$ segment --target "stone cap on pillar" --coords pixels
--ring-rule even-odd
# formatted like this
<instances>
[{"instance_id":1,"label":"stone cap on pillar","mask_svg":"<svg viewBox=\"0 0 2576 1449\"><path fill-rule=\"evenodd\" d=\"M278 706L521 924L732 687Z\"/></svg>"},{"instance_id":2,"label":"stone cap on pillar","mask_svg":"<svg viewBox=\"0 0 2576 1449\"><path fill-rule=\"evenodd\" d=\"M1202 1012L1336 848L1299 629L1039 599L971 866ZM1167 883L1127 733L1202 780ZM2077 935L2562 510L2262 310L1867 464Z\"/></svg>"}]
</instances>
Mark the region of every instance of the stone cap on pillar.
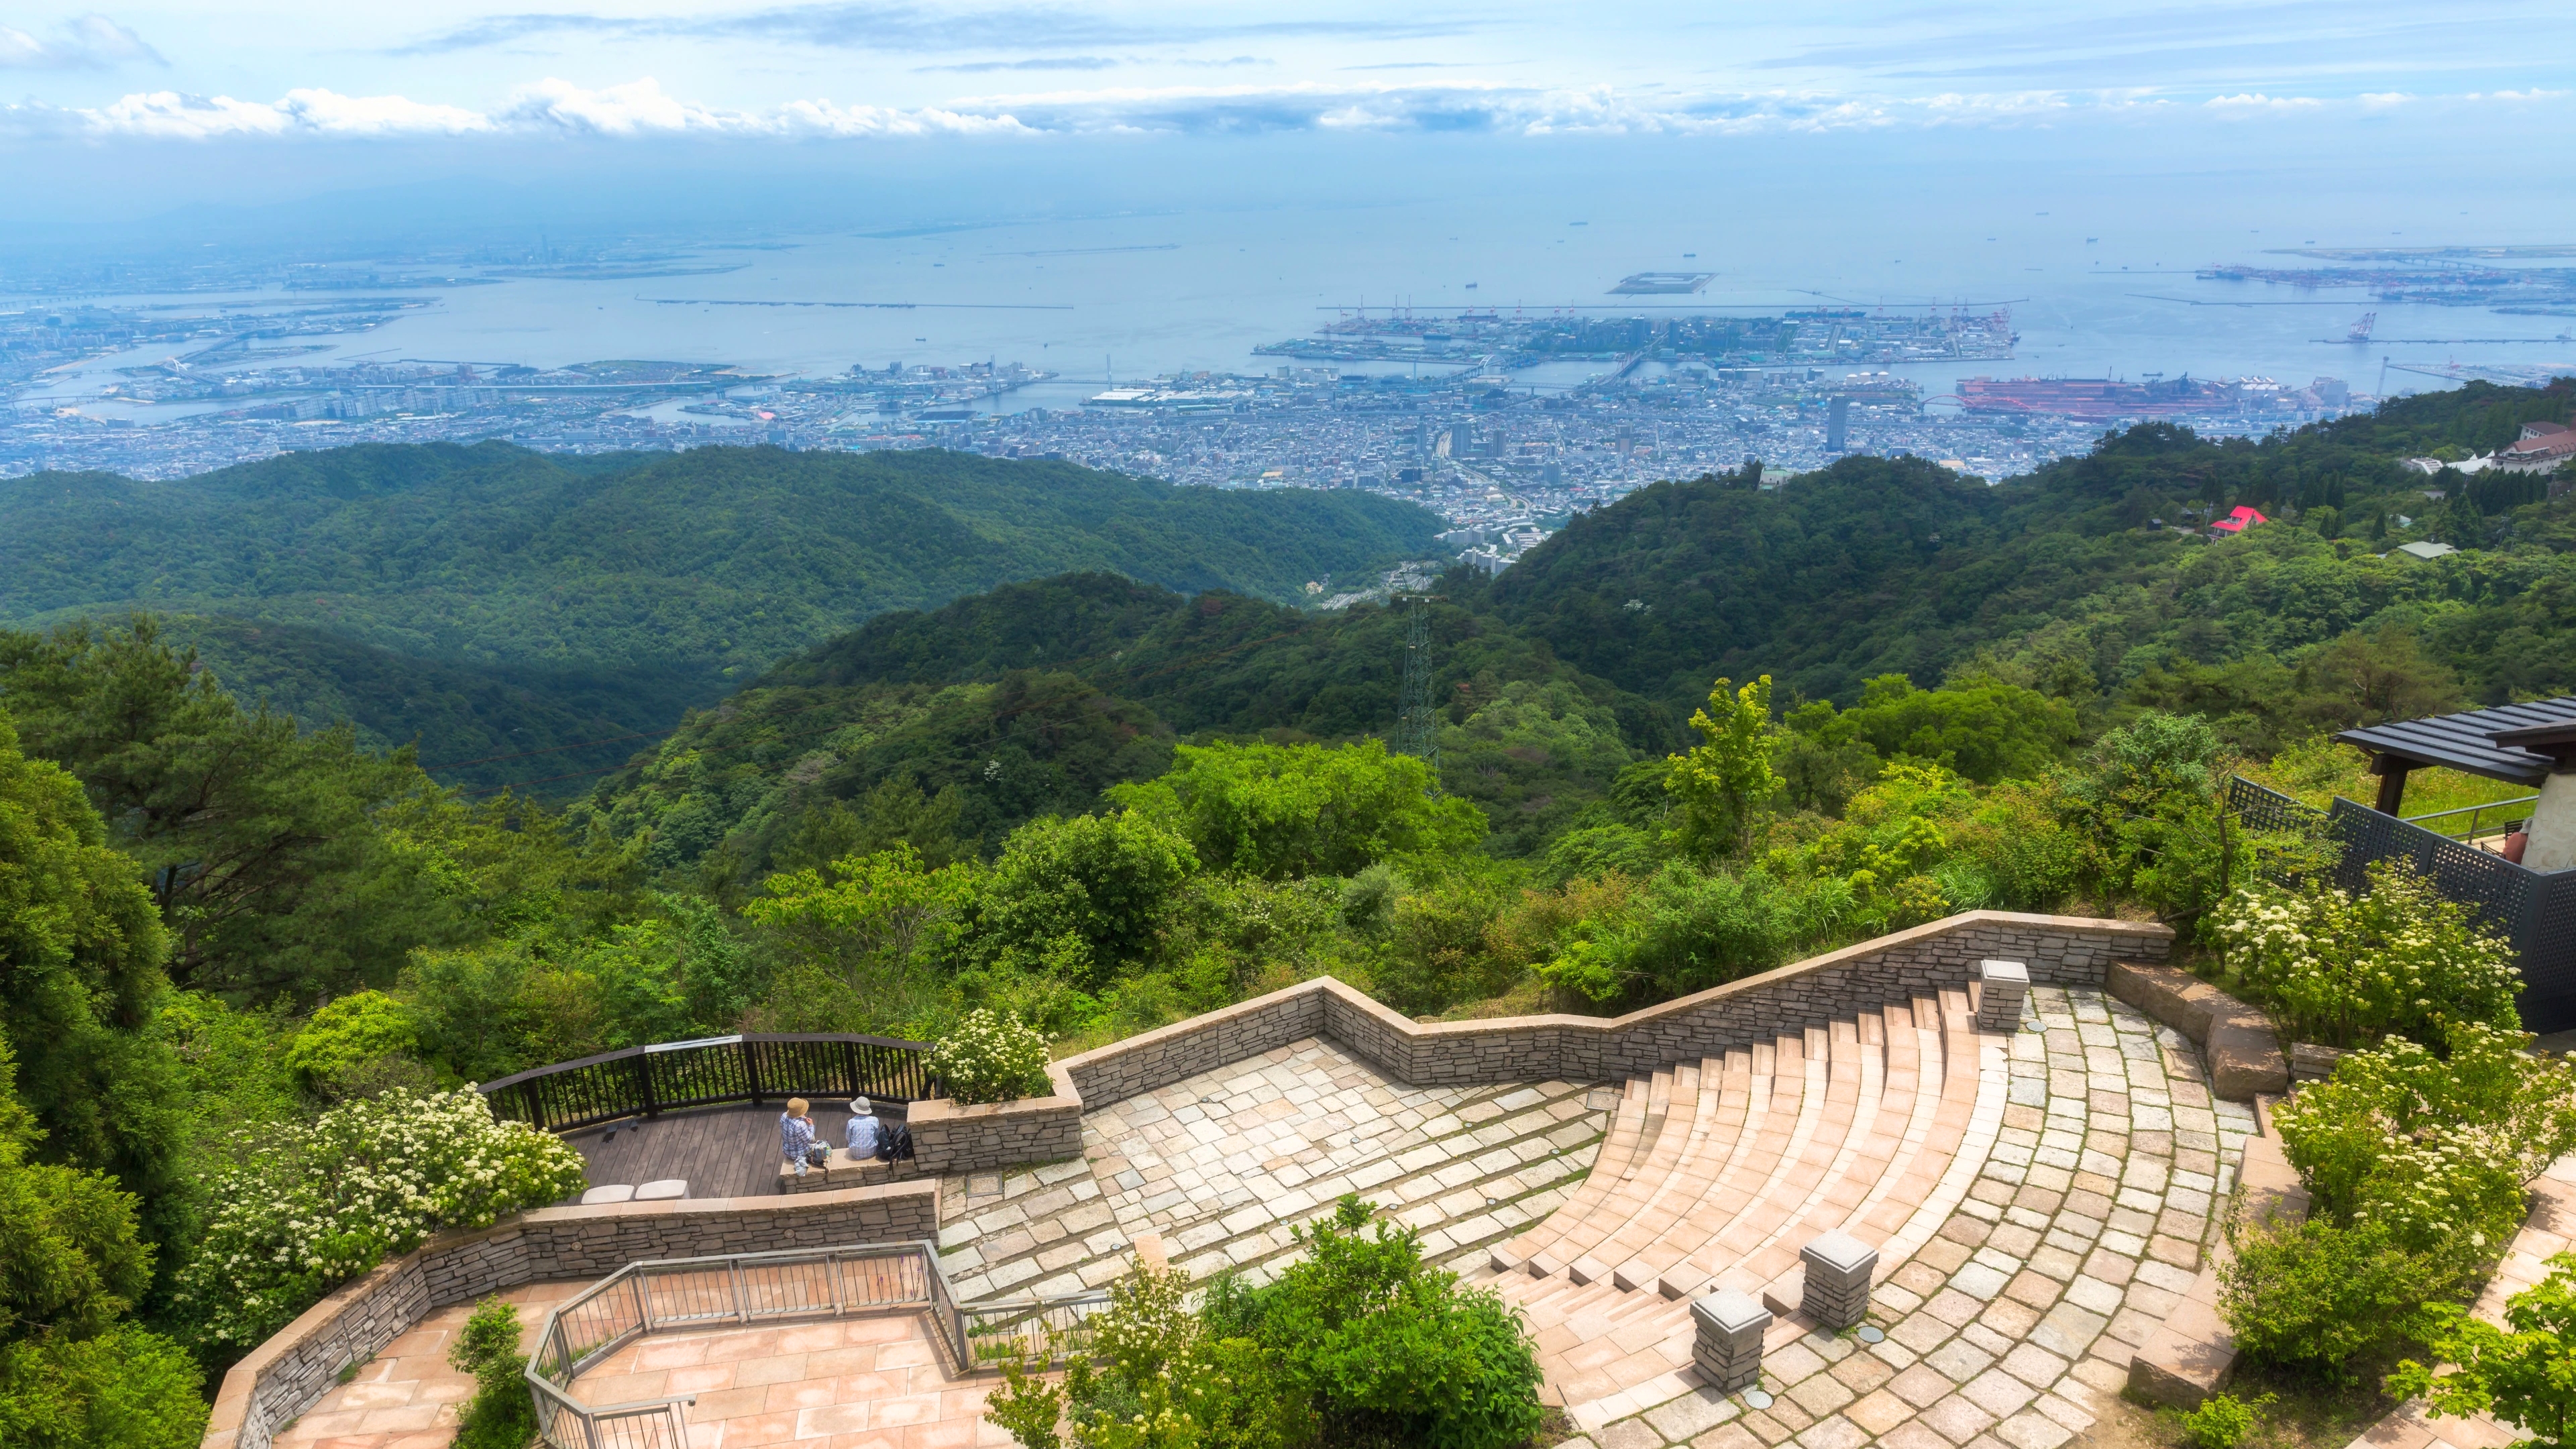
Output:
<instances>
[{"instance_id":1,"label":"stone cap on pillar","mask_svg":"<svg viewBox=\"0 0 2576 1449\"><path fill-rule=\"evenodd\" d=\"M1988 959L1980 962L1980 980L1986 983L2027 988L2031 981L2027 964L2020 962Z\"/></svg>"},{"instance_id":2,"label":"stone cap on pillar","mask_svg":"<svg viewBox=\"0 0 2576 1449\"><path fill-rule=\"evenodd\" d=\"M1773 1317L1771 1312L1751 1296L1735 1289L1720 1289L1693 1301L1690 1311L1695 1321L1728 1336L1735 1337L1767 1328Z\"/></svg>"},{"instance_id":3,"label":"stone cap on pillar","mask_svg":"<svg viewBox=\"0 0 2576 1449\"><path fill-rule=\"evenodd\" d=\"M1819 1235L1801 1250L1800 1258L1809 1264L1822 1267L1840 1279L1864 1278L1875 1268L1878 1258L1877 1251L1842 1230L1834 1229Z\"/></svg>"}]
</instances>

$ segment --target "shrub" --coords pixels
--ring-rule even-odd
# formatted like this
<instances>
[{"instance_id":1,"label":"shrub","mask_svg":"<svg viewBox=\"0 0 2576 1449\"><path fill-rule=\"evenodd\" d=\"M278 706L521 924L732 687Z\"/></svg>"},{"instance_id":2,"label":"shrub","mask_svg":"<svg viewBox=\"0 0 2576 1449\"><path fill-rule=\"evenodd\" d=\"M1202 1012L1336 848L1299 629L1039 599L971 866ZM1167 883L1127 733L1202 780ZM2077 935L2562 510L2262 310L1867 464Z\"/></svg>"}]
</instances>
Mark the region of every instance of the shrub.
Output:
<instances>
[{"instance_id":1,"label":"shrub","mask_svg":"<svg viewBox=\"0 0 2576 1449\"><path fill-rule=\"evenodd\" d=\"M1454 1274L1425 1262L1414 1230L1381 1221L1365 1234L1373 1206L1346 1194L1331 1217L1295 1231L1306 1257L1261 1288L1247 1288L1229 1276L1211 1285L1205 1312L1213 1332L1252 1339L1265 1349L1283 1387L1301 1399L1327 1443L1342 1445L1427 1445L1434 1449L1513 1449L1540 1428L1539 1367L1516 1313L1492 1292L1465 1289Z\"/></svg>"},{"instance_id":2,"label":"shrub","mask_svg":"<svg viewBox=\"0 0 2576 1449\"><path fill-rule=\"evenodd\" d=\"M416 1057L421 1044L420 1022L410 1006L380 991L362 991L336 999L318 1008L287 1045L286 1064L299 1085L307 1090L334 1094L340 1082L366 1071L386 1057Z\"/></svg>"},{"instance_id":3,"label":"shrub","mask_svg":"<svg viewBox=\"0 0 2576 1449\"><path fill-rule=\"evenodd\" d=\"M1150 954L1160 938L1176 893L1200 866L1189 842L1135 810L1112 814L1040 818L1014 831L981 888L971 949L977 958L1021 973L1042 972L1093 994Z\"/></svg>"},{"instance_id":4,"label":"shrub","mask_svg":"<svg viewBox=\"0 0 2576 1449\"><path fill-rule=\"evenodd\" d=\"M2454 1366L2439 1374L2416 1360L2402 1361L2387 1382L2388 1391L2402 1398L2427 1397L2433 1414L2465 1417L2489 1413L2532 1432L2512 1447L2565 1444L2576 1403L2576 1255L2561 1253L2547 1260L2553 1271L2545 1280L2507 1300L2504 1329L2478 1319L2451 1304L2426 1304L2416 1328L2434 1361Z\"/></svg>"},{"instance_id":5,"label":"shrub","mask_svg":"<svg viewBox=\"0 0 2576 1449\"><path fill-rule=\"evenodd\" d=\"M494 1296L478 1304L463 1326L448 1356L450 1365L474 1377L477 1393L464 1409L452 1449L527 1449L538 1434L533 1400L524 1376L528 1358L519 1351L521 1328L516 1307Z\"/></svg>"},{"instance_id":6,"label":"shrub","mask_svg":"<svg viewBox=\"0 0 2576 1449\"><path fill-rule=\"evenodd\" d=\"M1389 754L1382 741L1368 740L1346 746L1249 744L1180 745L1170 772L1152 782L1117 785L1105 792L1108 800L1178 828L1195 848L1196 859L1215 869L1272 879L1320 875L1349 876L1379 861L1464 854L1487 836L1485 814L1467 800L1441 794L1428 765L1417 758Z\"/></svg>"},{"instance_id":7,"label":"shrub","mask_svg":"<svg viewBox=\"0 0 2576 1449\"><path fill-rule=\"evenodd\" d=\"M2523 1217L2522 1186L2576 1145L2576 1066L2525 1054L2528 1036L2474 1023L2457 1023L2449 1032L2447 1060L2402 1037L2343 1057L2330 1080L2306 1086L2275 1113L2286 1154L2314 1195L2316 1210L2337 1223L2378 1224L2407 1251L2446 1255L2465 1267L2501 1249Z\"/></svg>"},{"instance_id":8,"label":"shrub","mask_svg":"<svg viewBox=\"0 0 2576 1449\"><path fill-rule=\"evenodd\" d=\"M1504 901L1491 882L1463 874L1449 874L1395 897L1387 947L1371 974L1376 996L1406 1013L1435 1013L1462 1001L1499 995L1519 975L1519 964L1497 957L1488 944L1488 931Z\"/></svg>"},{"instance_id":9,"label":"shrub","mask_svg":"<svg viewBox=\"0 0 2576 1449\"><path fill-rule=\"evenodd\" d=\"M1757 866L1735 875L1674 863L1632 890L1599 888L1592 892L1603 908L1567 926L1554 956L1536 968L1547 983L1605 1005L1626 1000L1661 1000L1775 967L1811 929L1802 895Z\"/></svg>"},{"instance_id":10,"label":"shrub","mask_svg":"<svg viewBox=\"0 0 2576 1449\"><path fill-rule=\"evenodd\" d=\"M485 1227L507 1214L557 1201L584 1186L583 1159L574 1147L524 1124L496 1120L482 1095L469 1088L429 1096L400 1091L334 1108L311 1124L273 1123L238 1135L238 1165L214 1176L208 1198L216 1205L194 1256L176 1276L174 1315L201 1349L218 1352L253 1347L338 1284L415 1247L440 1229Z\"/></svg>"},{"instance_id":11,"label":"shrub","mask_svg":"<svg viewBox=\"0 0 2576 1449\"><path fill-rule=\"evenodd\" d=\"M2468 1021L2511 1029L2520 1026L2514 1000L2522 984L2506 942L2479 930L2467 907L2449 900L2402 861L2384 861L2369 866L2370 890L2356 898L2314 877L2296 889L2260 885L2237 891L2218 913L2215 928L2230 966L2258 999L2284 1017L2301 1038L2349 1047L2397 1034L2425 1042L2440 1041L2447 1022Z\"/></svg>"},{"instance_id":12,"label":"shrub","mask_svg":"<svg viewBox=\"0 0 2576 1449\"><path fill-rule=\"evenodd\" d=\"M0 1441L16 1449L195 1449L210 1418L199 1365L181 1345L127 1320L86 1338L53 1331L0 1346Z\"/></svg>"},{"instance_id":13,"label":"shrub","mask_svg":"<svg viewBox=\"0 0 2576 1449\"><path fill-rule=\"evenodd\" d=\"M951 1099L968 1104L1010 1101L1047 1092L1048 1049L1044 1037L1015 1016L982 1007L967 1013L933 1050L929 1067Z\"/></svg>"},{"instance_id":14,"label":"shrub","mask_svg":"<svg viewBox=\"0 0 2576 1449\"><path fill-rule=\"evenodd\" d=\"M1078 1449L1279 1449L1308 1442L1301 1403L1281 1394L1258 1345L1242 1337L1224 1338L1185 1306L1191 1280L1183 1271L1142 1268L1112 1287L1110 1306L1086 1322L1088 1346L1070 1355L1061 1385L1046 1383L1024 1361L1004 1364L1005 1389L988 1400L987 1417L1026 1449L1058 1449L1069 1440Z\"/></svg>"},{"instance_id":15,"label":"shrub","mask_svg":"<svg viewBox=\"0 0 2576 1449\"><path fill-rule=\"evenodd\" d=\"M2258 1420L2258 1411L2274 1401L2274 1395L2266 1394L2250 1404L2227 1393L2217 1393L2205 1400L2200 1407L2183 1416L2182 1427L2185 1439L2195 1449L2237 1449L2251 1434Z\"/></svg>"},{"instance_id":16,"label":"shrub","mask_svg":"<svg viewBox=\"0 0 2576 1449\"><path fill-rule=\"evenodd\" d=\"M2347 1228L2314 1217L2300 1224L2263 1226L2235 1220L2227 1229L2236 1258L2221 1270L2221 1311L2242 1350L2250 1359L2350 1382L2352 1361L2390 1341L2400 1325L2439 1285L2433 1265L2397 1245L2383 1226L2367 1223Z\"/></svg>"}]
</instances>

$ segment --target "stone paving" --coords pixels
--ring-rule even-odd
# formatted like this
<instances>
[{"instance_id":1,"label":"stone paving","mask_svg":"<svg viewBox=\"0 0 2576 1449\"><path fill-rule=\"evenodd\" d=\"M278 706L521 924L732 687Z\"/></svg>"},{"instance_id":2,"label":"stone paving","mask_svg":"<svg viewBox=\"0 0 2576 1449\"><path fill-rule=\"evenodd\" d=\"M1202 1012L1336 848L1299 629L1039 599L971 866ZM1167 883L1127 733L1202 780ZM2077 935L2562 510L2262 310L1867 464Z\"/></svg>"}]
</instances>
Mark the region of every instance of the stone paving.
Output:
<instances>
[{"instance_id":1,"label":"stone paving","mask_svg":"<svg viewBox=\"0 0 2576 1449\"><path fill-rule=\"evenodd\" d=\"M1874 1441L1900 1449L2056 1449L2093 1424L2098 1408L2126 1384L2130 1356L2188 1289L2210 1243L2254 1119L2250 1106L2213 1100L2201 1056L2181 1035L2094 991L2037 988L2027 1009L2039 1027L2011 1038L2009 1100L2003 1126L1966 1198L1930 1242L1874 1288L1870 1321L1885 1337L1874 1345L1782 1320L1767 1338L1762 1383L1769 1407L1698 1387L1635 1415L1585 1428L1568 1449L1649 1449L1686 1443L1698 1449L1854 1449Z\"/></svg>"},{"instance_id":2,"label":"stone paving","mask_svg":"<svg viewBox=\"0 0 2576 1449\"><path fill-rule=\"evenodd\" d=\"M476 1390L472 1378L447 1364L446 1352L474 1306L461 1304L435 1311L392 1342L288 1425L273 1440L276 1449L447 1449L457 1430L461 1408ZM579 1282L524 1285L499 1295L520 1308L523 1350L534 1347L536 1332L548 1308L588 1286Z\"/></svg>"},{"instance_id":3,"label":"stone paving","mask_svg":"<svg viewBox=\"0 0 2576 1449\"><path fill-rule=\"evenodd\" d=\"M1474 1254L1545 1217L1572 1194L1599 1150L1616 1092L1570 1083L1420 1088L1399 1085L1335 1044L1309 1038L1084 1115L1084 1158L1020 1172L952 1177L943 1181L941 1262L962 1300L1070 1293L1105 1285L1126 1273L1134 1240L1156 1234L1175 1265L1201 1276L1231 1265L1258 1282L1294 1249L1289 1228L1327 1214L1340 1194L1354 1191L1423 1233L1428 1254L1445 1262Z\"/></svg>"},{"instance_id":4,"label":"stone paving","mask_svg":"<svg viewBox=\"0 0 2576 1449\"><path fill-rule=\"evenodd\" d=\"M584 1401L597 1406L693 1393L697 1400L686 1409L691 1449L748 1449L789 1444L804 1449L959 1449L1010 1444L1009 1435L982 1421L987 1394L1000 1384L993 1377L950 1378L941 1363L925 1314L907 1312L808 1324L650 1336L624 1347L579 1376L573 1388Z\"/></svg>"}]
</instances>

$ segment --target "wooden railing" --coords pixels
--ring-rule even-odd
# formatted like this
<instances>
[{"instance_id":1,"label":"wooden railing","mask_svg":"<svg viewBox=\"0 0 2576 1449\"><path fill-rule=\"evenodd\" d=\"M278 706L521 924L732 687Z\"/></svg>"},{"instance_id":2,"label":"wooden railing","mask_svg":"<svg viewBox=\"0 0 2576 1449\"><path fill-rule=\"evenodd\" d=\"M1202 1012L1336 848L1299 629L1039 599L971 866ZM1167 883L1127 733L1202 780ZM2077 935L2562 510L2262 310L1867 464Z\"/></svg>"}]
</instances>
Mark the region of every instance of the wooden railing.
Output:
<instances>
[{"instance_id":1,"label":"wooden railing","mask_svg":"<svg viewBox=\"0 0 2576 1449\"><path fill-rule=\"evenodd\" d=\"M481 1086L496 1116L559 1132L680 1108L803 1097L818 1099L865 1096L907 1103L942 1095L928 1067L930 1044L853 1034L740 1034L632 1048L516 1073Z\"/></svg>"}]
</instances>

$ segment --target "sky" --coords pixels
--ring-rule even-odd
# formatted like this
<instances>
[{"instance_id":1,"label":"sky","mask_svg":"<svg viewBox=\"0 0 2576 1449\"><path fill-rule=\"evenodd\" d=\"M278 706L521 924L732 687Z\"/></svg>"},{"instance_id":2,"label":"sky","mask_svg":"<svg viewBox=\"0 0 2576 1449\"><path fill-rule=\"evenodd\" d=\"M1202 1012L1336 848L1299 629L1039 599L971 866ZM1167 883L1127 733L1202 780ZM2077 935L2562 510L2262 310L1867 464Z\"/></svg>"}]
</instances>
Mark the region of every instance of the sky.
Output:
<instances>
[{"instance_id":1,"label":"sky","mask_svg":"<svg viewBox=\"0 0 2576 1449\"><path fill-rule=\"evenodd\" d=\"M2559 0L2291 3L1704 3L1684 5L1234 0L1078 4L908 0L378 5L329 0L0 7L0 183L27 222L130 219L197 202L267 202L433 179L559 186L675 165L693 174L999 177L1042 190L1183 158L1189 186L1249 187L1236 157L1290 190L1330 180L1336 154L1388 185L1413 161L1477 171L1531 158L1537 175L1580 172L1594 154L1722 155L1785 182L1828 154L1967 177L1990 162L2083 177L2109 168L2309 186L2320 167L2381 188L2397 209L2415 186L2482 176L2496 205L2563 186L2576 98L2576 7Z\"/></svg>"}]
</instances>

